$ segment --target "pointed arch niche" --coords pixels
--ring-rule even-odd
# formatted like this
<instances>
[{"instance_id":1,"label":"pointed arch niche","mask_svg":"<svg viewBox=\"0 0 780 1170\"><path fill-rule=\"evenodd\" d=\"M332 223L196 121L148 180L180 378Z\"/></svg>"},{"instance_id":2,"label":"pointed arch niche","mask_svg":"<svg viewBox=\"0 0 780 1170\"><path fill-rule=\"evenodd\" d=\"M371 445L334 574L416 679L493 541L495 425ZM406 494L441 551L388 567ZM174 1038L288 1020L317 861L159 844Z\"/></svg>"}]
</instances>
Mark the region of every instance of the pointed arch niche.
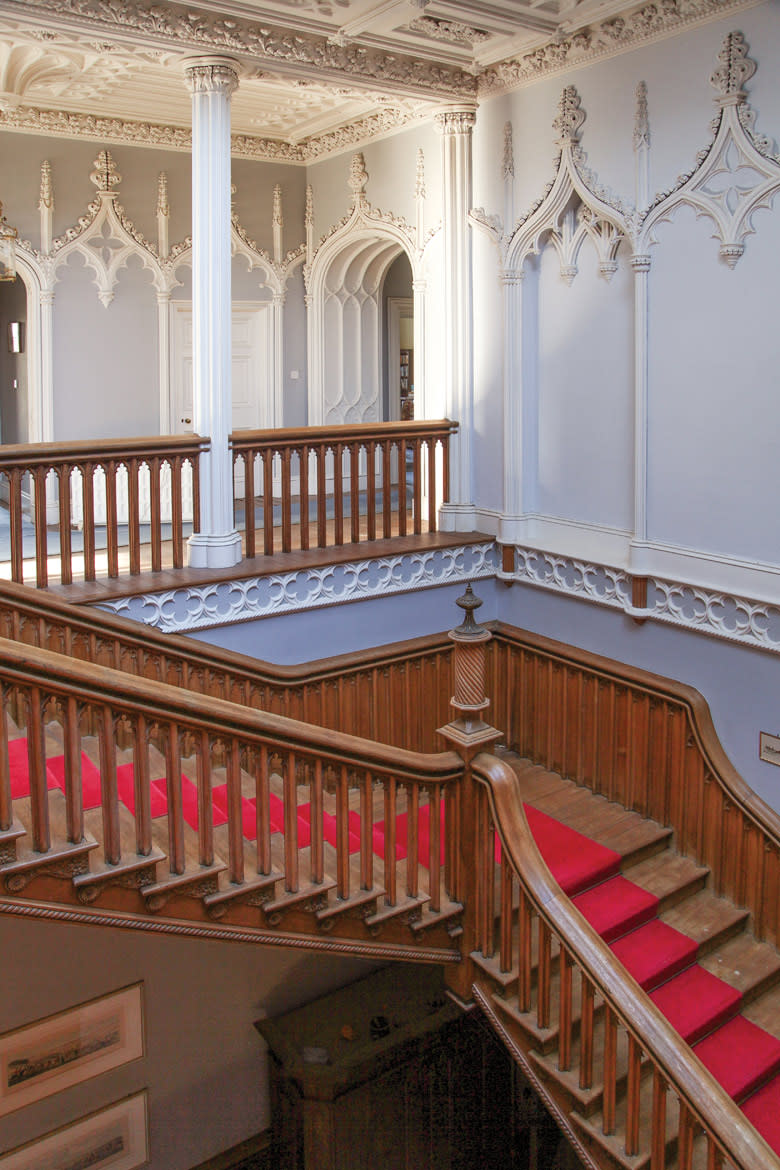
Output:
<instances>
[{"instance_id":1,"label":"pointed arch niche","mask_svg":"<svg viewBox=\"0 0 780 1170\"><path fill-rule=\"evenodd\" d=\"M403 220L374 209L364 195L367 178L362 155L353 156L349 184L354 198L351 212L321 240L305 269L309 330L309 425L359 424L380 421L385 417L384 381L386 330L383 290L388 271L403 252L409 261L413 294L414 348L417 355L423 352L425 308L424 298L425 282L422 271L423 249L418 246L417 231ZM421 362L417 368L415 392L419 418L427 417Z\"/></svg>"}]
</instances>

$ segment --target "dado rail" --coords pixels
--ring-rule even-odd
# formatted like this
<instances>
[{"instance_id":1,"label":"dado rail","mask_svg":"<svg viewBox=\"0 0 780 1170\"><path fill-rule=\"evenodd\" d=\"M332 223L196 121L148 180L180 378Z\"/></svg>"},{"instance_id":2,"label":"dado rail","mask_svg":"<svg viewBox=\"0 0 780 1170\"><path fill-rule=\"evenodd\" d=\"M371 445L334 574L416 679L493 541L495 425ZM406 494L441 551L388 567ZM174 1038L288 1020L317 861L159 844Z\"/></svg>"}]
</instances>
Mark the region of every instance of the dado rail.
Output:
<instances>
[{"instance_id":1,"label":"dado rail","mask_svg":"<svg viewBox=\"0 0 780 1170\"><path fill-rule=\"evenodd\" d=\"M183 567L186 561L185 538L199 530L199 457L210 441L195 434L121 440L78 441L4 446L0 452L0 563L13 581L47 585ZM415 534L436 529L438 507L448 499L449 469L448 443L457 425L448 420L270 431L240 431L231 436L234 466L235 524L243 532L245 557Z\"/></svg>"}]
</instances>

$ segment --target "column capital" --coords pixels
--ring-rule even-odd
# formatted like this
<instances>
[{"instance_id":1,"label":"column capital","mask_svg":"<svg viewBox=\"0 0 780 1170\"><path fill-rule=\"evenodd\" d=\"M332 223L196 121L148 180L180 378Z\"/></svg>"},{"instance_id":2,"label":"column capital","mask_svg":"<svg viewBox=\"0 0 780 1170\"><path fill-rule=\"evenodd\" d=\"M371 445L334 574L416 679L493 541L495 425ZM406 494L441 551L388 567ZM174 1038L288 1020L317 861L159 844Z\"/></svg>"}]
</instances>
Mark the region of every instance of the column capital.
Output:
<instances>
[{"instance_id":1,"label":"column capital","mask_svg":"<svg viewBox=\"0 0 780 1170\"><path fill-rule=\"evenodd\" d=\"M523 266L519 268L507 268L501 269L499 274L501 282L504 286L512 286L521 284L525 276L525 270Z\"/></svg>"},{"instance_id":2,"label":"column capital","mask_svg":"<svg viewBox=\"0 0 780 1170\"><path fill-rule=\"evenodd\" d=\"M633 254L630 259L630 264L634 272L649 272L651 265L651 258L649 254Z\"/></svg>"},{"instance_id":3,"label":"column capital","mask_svg":"<svg viewBox=\"0 0 780 1170\"><path fill-rule=\"evenodd\" d=\"M443 135L470 134L476 122L476 103L458 103L460 104L442 107L434 113L434 119L436 127Z\"/></svg>"},{"instance_id":4,"label":"column capital","mask_svg":"<svg viewBox=\"0 0 780 1170\"><path fill-rule=\"evenodd\" d=\"M182 63L185 75L185 83L192 94L214 92L230 97L238 86L239 80L239 63L231 58L212 55L187 57Z\"/></svg>"}]
</instances>

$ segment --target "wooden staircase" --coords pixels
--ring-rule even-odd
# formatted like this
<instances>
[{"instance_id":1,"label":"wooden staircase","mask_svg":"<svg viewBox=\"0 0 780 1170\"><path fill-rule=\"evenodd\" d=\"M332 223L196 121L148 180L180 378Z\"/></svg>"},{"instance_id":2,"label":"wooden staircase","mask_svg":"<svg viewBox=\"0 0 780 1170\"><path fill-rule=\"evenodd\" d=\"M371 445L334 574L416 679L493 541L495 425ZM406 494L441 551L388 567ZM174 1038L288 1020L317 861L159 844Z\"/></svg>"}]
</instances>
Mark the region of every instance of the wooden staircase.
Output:
<instances>
[{"instance_id":1,"label":"wooden staircase","mask_svg":"<svg viewBox=\"0 0 780 1170\"><path fill-rule=\"evenodd\" d=\"M499 938L503 920L497 917L492 945L474 952L476 998L555 1112L581 1158L588 1166L618 1170L649 1167L703 1167L724 1165L698 1126L654 1072L653 1064L628 1032L617 1028L606 1001L568 959L561 961L561 947L554 935L537 930L529 955L529 970L524 977L519 957L531 942L523 928L522 896L515 894L510 937ZM675 850L672 830L593 793L508 751L499 755L512 769L522 801L621 855L620 874L659 899L657 919L695 942L697 964L742 997L737 1018L764 1028L772 1052L763 1081L768 1081L780 1071L780 955L773 945L757 940L750 928L749 912L713 891L710 870ZM697 1050L709 1064L727 1065L729 1039L701 1040ZM780 1164L769 1148L758 1142L753 1166L766 1167Z\"/></svg>"}]
</instances>

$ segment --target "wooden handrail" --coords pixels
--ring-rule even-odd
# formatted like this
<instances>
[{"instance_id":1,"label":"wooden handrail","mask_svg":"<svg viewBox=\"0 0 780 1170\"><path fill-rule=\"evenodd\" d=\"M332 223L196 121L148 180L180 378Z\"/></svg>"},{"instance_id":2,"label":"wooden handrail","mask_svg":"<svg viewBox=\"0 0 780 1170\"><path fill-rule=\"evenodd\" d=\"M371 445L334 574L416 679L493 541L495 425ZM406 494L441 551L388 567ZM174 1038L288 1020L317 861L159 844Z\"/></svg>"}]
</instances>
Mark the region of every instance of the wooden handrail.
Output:
<instances>
[{"instance_id":1,"label":"wooden handrail","mask_svg":"<svg viewBox=\"0 0 780 1170\"><path fill-rule=\"evenodd\" d=\"M189 433L180 435L131 437L120 439L78 440L56 441L33 444L3 444L0 448L0 471L6 471L22 465L27 468L43 466L54 469L60 461L79 463L86 461L99 464L105 459L142 458L147 455L163 456L170 453L193 456L209 447L209 439Z\"/></svg>"},{"instance_id":2,"label":"wooden handrail","mask_svg":"<svg viewBox=\"0 0 780 1170\"><path fill-rule=\"evenodd\" d=\"M438 504L449 500L449 436L457 431L457 423L447 420L415 421L235 432L230 436L236 481L237 522L243 526L246 555L252 558L258 549L257 528L262 527L262 554L303 549L370 541L436 529ZM243 522L238 514L243 507Z\"/></svg>"},{"instance_id":3,"label":"wooden handrail","mask_svg":"<svg viewBox=\"0 0 780 1170\"><path fill-rule=\"evenodd\" d=\"M486 791L493 823L501 841L503 864L510 867L539 922L559 941L564 962L573 963L591 984L640 1053L644 1052L664 1083L672 1088L706 1134L711 1158L713 1145L722 1158L742 1170L754 1170L758 1166L780 1166L780 1162L734 1102L613 955L611 951L559 887L540 854L526 820L517 776L505 762L484 752L472 761L473 774ZM492 833L482 834L480 843L490 866L493 858ZM626 1134L638 1133L638 1116L631 1116L632 1102L629 1094ZM540 964L538 996L549 995L549 969L546 973L547 987L540 985L545 978ZM513 901L511 891L500 912L511 917ZM659 1128L661 1108L651 1120L651 1132ZM526 939L522 948L530 964L531 942ZM520 971L519 982L527 980L531 972ZM485 860L479 856L474 860L478 868ZM530 917L526 912L523 923L530 924ZM633 1106L638 1109L638 1092ZM666 1135L659 1135L663 1147Z\"/></svg>"}]
</instances>

